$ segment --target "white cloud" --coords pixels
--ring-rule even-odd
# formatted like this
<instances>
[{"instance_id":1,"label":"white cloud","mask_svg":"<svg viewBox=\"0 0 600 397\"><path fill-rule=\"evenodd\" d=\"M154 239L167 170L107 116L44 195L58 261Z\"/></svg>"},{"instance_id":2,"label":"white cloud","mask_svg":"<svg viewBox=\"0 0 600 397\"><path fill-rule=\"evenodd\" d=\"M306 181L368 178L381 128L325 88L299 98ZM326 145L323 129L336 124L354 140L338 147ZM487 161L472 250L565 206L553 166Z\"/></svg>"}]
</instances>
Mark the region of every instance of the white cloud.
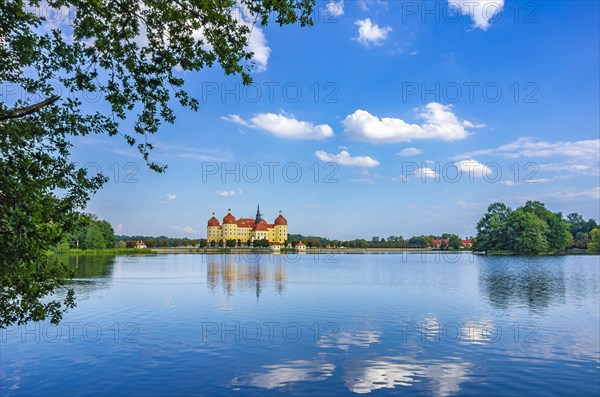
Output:
<instances>
[{"instance_id":1,"label":"white cloud","mask_svg":"<svg viewBox=\"0 0 600 397\"><path fill-rule=\"evenodd\" d=\"M248 38L248 43L246 50L253 53L251 61L254 62L254 72L259 73L267 70L268 61L270 56L271 50L268 45L266 37L262 29L255 24L256 16L251 13L247 6L238 3L231 11L234 18L239 24L247 26L250 30L250 34ZM195 39L203 42L202 48L207 51L213 51L215 47L207 40L205 33L205 28L201 27L193 32L192 37Z\"/></svg>"},{"instance_id":2,"label":"white cloud","mask_svg":"<svg viewBox=\"0 0 600 397\"><path fill-rule=\"evenodd\" d=\"M471 159L472 160L462 160L454 164L464 173L477 177L481 177L489 174L493 174L489 167L475 160Z\"/></svg>"},{"instance_id":3,"label":"white cloud","mask_svg":"<svg viewBox=\"0 0 600 397\"><path fill-rule=\"evenodd\" d=\"M251 124L250 124L239 116L235 114L231 114L227 116L222 116L221 119L228 121L230 121L243 126L253 128Z\"/></svg>"},{"instance_id":4,"label":"white cloud","mask_svg":"<svg viewBox=\"0 0 600 397\"><path fill-rule=\"evenodd\" d=\"M176 195L174 194L166 194L164 199L159 202L162 204L166 203L176 200Z\"/></svg>"},{"instance_id":5,"label":"white cloud","mask_svg":"<svg viewBox=\"0 0 600 397\"><path fill-rule=\"evenodd\" d=\"M451 159L461 159L484 155L494 155L506 158L560 158L565 160L562 162L555 162L542 164L538 164L540 171L563 171L581 174L596 175L599 173L600 161L600 139L573 141L563 141L551 142L536 140L530 137L522 137L511 143L494 148L478 150L457 155Z\"/></svg>"},{"instance_id":6,"label":"white cloud","mask_svg":"<svg viewBox=\"0 0 600 397\"><path fill-rule=\"evenodd\" d=\"M451 105L443 105L433 102L426 105L419 117L424 120L424 124L410 124L401 119L395 118L379 118L364 110L356 110L353 114L349 115L342 122L345 134L354 139L365 140L374 143L383 143L406 142L417 139L440 139L446 141L451 141L465 139L469 134L466 128L478 128L483 126L474 124L468 121L460 121L456 115L451 111Z\"/></svg>"},{"instance_id":7,"label":"white cloud","mask_svg":"<svg viewBox=\"0 0 600 397\"><path fill-rule=\"evenodd\" d=\"M357 5L360 11L364 12L368 12L370 10L370 6L375 6L383 10L387 10L388 8L387 2L383 0L358 0Z\"/></svg>"},{"instance_id":8,"label":"white cloud","mask_svg":"<svg viewBox=\"0 0 600 397\"><path fill-rule=\"evenodd\" d=\"M232 114L221 118L250 128L263 130L275 136L290 139L303 139L322 140L334 136L334 132L330 126L326 124L316 125L310 122L304 121L300 121L293 117L284 114L260 113L253 117L247 121L243 119L240 116Z\"/></svg>"},{"instance_id":9,"label":"white cloud","mask_svg":"<svg viewBox=\"0 0 600 397\"><path fill-rule=\"evenodd\" d=\"M586 175L592 175L597 176L600 172L598 163L594 164L577 164L555 163L541 163L538 164L540 172L541 171L570 172L571 173Z\"/></svg>"},{"instance_id":10,"label":"white cloud","mask_svg":"<svg viewBox=\"0 0 600 397\"><path fill-rule=\"evenodd\" d=\"M596 201L600 200L600 187L595 187L588 190L577 192L572 191L558 192L548 194L547 197L565 201L573 201L585 199L596 200Z\"/></svg>"},{"instance_id":11,"label":"white cloud","mask_svg":"<svg viewBox=\"0 0 600 397\"><path fill-rule=\"evenodd\" d=\"M474 27L484 30L488 29L493 18L503 10L504 0L479 0L475 1L471 0L448 0L449 7L459 10L462 15L468 15L473 22Z\"/></svg>"},{"instance_id":12,"label":"white cloud","mask_svg":"<svg viewBox=\"0 0 600 397\"><path fill-rule=\"evenodd\" d=\"M247 49L253 53L252 59L255 63L255 72L259 73L260 72L266 71L268 62L270 55L271 51L270 47L268 47L266 38L264 33L259 27L255 26L252 29Z\"/></svg>"},{"instance_id":13,"label":"white cloud","mask_svg":"<svg viewBox=\"0 0 600 397\"><path fill-rule=\"evenodd\" d=\"M182 226L184 227L176 226L172 226L171 228L179 232L190 234L200 233L199 231L190 226Z\"/></svg>"},{"instance_id":14,"label":"white cloud","mask_svg":"<svg viewBox=\"0 0 600 397\"><path fill-rule=\"evenodd\" d=\"M420 149L412 147L407 148L403 149L397 153L398 156L403 157L415 156L424 153Z\"/></svg>"},{"instance_id":15,"label":"white cloud","mask_svg":"<svg viewBox=\"0 0 600 397\"><path fill-rule=\"evenodd\" d=\"M270 47L268 47L267 39L263 31L256 23L256 17L246 6L239 3L237 5L232 11L240 24L247 26L250 30L250 34L248 40L248 45L246 49L253 53L252 59L255 67L254 71L258 73L266 70L271 51Z\"/></svg>"},{"instance_id":16,"label":"white cloud","mask_svg":"<svg viewBox=\"0 0 600 397\"><path fill-rule=\"evenodd\" d=\"M458 155L452 158L457 159L482 155L497 155L508 158L531 157L551 157L555 156L577 158L583 157L587 159L594 158L597 160L600 152L600 139L575 141L565 141L549 142L536 140L530 137L522 137L511 143L494 148L478 150Z\"/></svg>"},{"instance_id":17,"label":"white cloud","mask_svg":"<svg viewBox=\"0 0 600 397\"><path fill-rule=\"evenodd\" d=\"M117 232L122 232L124 229L124 227L122 223L118 224L117 224L114 229L116 233Z\"/></svg>"},{"instance_id":18,"label":"white cloud","mask_svg":"<svg viewBox=\"0 0 600 397\"><path fill-rule=\"evenodd\" d=\"M343 15L344 13L344 0L341 0L337 2L333 0L331 0L326 4L325 8L325 12L332 17L338 17Z\"/></svg>"},{"instance_id":19,"label":"white cloud","mask_svg":"<svg viewBox=\"0 0 600 397\"><path fill-rule=\"evenodd\" d=\"M424 166L414 169L406 170L406 174L402 174L398 177L392 177L391 180L394 181L400 181L405 183L409 182L409 177L414 177L422 180L423 181L428 178L434 178L439 181L440 174L434 169Z\"/></svg>"},{"instance_id":20,"label":"white cloud","mask_svg":"<svg viewBox=\"0 0 600 397\"><path fill-rule=\"evenodd\" d=\"M215 194L222 197L231 197L233 196L242 194L242 190L237 190L239 191L233 190L225 190L223 191L215 191Z\"/></svg>"},{"instance_id":21,"label":"white cloud","mask_svg":"<svg viewBox=\"0 0 600 397\"><path fill-rule=\"evenodd\" d=\"M344 150L337 154L330 154L324 151L318 150L315 152L315 156L320 160L326 162L332 162L340 165L347 166L353 166L367 168L377 167L380 163L376 160L369 156L360 156L352 157L349 152Z\"/></svg>"},{"instance_id":22,"label":"white cloud","mask_svg":"<svg viewBox=\"0 0 600 397\"><path fill-rule=\"evenodd\" d=\"M507 179L500 182L508 186L512 186L520 184L539 184L548 183L553 181L569 179L569 176L560 175L554 176L550 178L538 178L534 175L532 176L527 176L522 180L518 182L512 179Z\"/></svg>"},{"instance_id":23,"label":"white cloud","mask_svg":"<svg viewBox=\"0 0 600 397\"><path fill-rule=\"evenodd\" d=\"M435 178L439 176L434 170L428 167L420 167L420 168L416 170L415 175L416 176L420 178Z\"/></svg>"},{"instance_id":24,"label":"white cloud","mask_svg":"<svg viewBox=\"0 0 600 397\"><path fill-rule=\"evenodd\" d=\"M376 24L371 22L370 18L367 18L363 20L357 20L354 24L358 26L358 34L354 39L364 46L375 45L379 45L388 38L388 34L393 30L390 26L381 28Z\"/></svg>"}]
</instances>

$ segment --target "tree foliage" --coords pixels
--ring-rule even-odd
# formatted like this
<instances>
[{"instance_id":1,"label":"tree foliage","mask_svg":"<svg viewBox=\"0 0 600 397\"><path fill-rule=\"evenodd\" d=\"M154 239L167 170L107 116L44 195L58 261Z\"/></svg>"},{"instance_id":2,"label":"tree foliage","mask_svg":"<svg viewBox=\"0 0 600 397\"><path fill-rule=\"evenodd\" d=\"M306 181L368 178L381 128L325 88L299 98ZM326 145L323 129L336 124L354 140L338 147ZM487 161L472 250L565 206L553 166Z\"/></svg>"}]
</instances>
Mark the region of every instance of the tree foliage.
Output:
<instances>
[{"instance_id":1,"label":"tree foliage","mask_svg":"<svg viewBox=\"0 0 600 397\"><path fill-rule=\"evenodd\" d=\"M577 213L572 213L567 216L566 220L569 225L569 229L571 233L574 240L574 248L587 248L589 243L591 239L591 231L598 226L594 219L590 219L587 221L584 220L583 216Z\"/></svg>"},{"instance_id":2,"label":"tree foliage","mask_svg":"<svg viewBox=\"0 0 600 397\"><path fill-rule=\"evenodd\" d=\"M477 229L478 234L475 240L475 248L482 251L499 250L508 250L520 253L533 254L563 250L572 246L573 238L569 229L569 223L564 220L561 213L554 213L548 210L543 203L536 201L527 201L525 205L513 211L503 203L494 203L489 206L487 211L478 222Z\"/></svg>"},{"instance_id":3,"label":"tree foliage","mask_svg":"<svg viewBox=\"0 0 600 397\"><path fill-rule=\"evenodd\" d=\"M592 229L590 235L591 233L591 240L588 246L588 251L591 253L596 254L600 254L600 227L595 227L597 228Z\"/></svg>"},{"instance_id":4,"label":"tree foliage","mask_svg":"<svg viewBox=\"0 0 600 397\"><path fill-rule=\"evenodd\" d=\"M3 97L0 102L0 260L0 326L50 318L52 322L58 322L64 309L74 306L72 290L67 290L63 296L54 295L65 285L68 274L58 261L47 255L48 248L59 246L65 234L78 230L78 213L107 179L101 175L91 175L70 160L70 137L93 134L122 135L129 145L135 146L151 169L161 172L166 168L151 161L149 156L152 146L147 137L158 131L162 122L175 122L174 104L196 110L200 103L185 90L184 72L219 66L226 75L239 75L244 83L250 83L253 64L248 44L254 24L264 26L273 21L279 25L298 23L302 26L312 25L313 0L215 0L210 2L186 0L161 1L117 0L112 1L62 0L0 0L0 83L18 94L15 99ZM46 23L43 11L49 9L72 9L71 19L53 25ZM89 232L89 243L96 246L102 234L106 245L111 245L104 227L97 225L98 230ZM101 98L93 107L83 105L88 91ZM136 115L124 129L123 124L132 114Z\"/></svg>"}]
</instances>

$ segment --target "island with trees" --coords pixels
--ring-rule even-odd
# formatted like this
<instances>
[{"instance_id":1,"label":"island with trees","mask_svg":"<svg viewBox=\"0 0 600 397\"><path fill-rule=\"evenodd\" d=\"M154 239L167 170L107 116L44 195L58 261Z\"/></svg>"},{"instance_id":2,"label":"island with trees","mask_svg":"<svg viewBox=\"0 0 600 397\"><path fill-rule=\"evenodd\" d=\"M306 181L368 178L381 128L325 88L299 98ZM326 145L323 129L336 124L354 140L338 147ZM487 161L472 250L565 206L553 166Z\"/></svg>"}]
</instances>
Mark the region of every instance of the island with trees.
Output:
<instances>
[{"instance_id":1,"label":"island with trees","mask_svg":"<svg viewBox=\"0 0 600 397\"><path fill-rule=\"evenodd\" d=\"M576 213L569 214L565 219L560 212L555 213L548 210L544 204L538 201L527 201L525 205L513 210L504 203L497 202L490 205L487 211L477 224L477 235L474 242L474 250L489 253L534 254L565 253L568 248L586 249L591 253L599 253L598 247L600 230L595 219L584 220L582 216Z\"/></svg>"}]
</instances>

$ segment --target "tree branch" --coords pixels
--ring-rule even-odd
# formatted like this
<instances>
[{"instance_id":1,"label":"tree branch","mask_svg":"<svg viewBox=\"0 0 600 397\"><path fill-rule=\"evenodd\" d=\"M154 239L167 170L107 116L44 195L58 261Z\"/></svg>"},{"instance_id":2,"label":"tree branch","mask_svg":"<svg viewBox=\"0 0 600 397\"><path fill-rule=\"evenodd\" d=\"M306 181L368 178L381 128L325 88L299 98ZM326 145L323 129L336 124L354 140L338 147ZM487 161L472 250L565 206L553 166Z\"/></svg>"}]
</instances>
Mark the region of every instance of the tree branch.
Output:
<instances>
[{"instance_id":1,"label":"tree branch","mask_svg":"<svg viewBox=\"0 0 600 397\"><path fill-rule=\"evenodd\" d=\"M61 96L52 96L52 97L36 104L32 105L22 108L11 110L4 114L0 114L0 121L12 119L19 118L32 114L40 110L44 107L52 104L58 100Z\"/></svg>"}]
</instances>

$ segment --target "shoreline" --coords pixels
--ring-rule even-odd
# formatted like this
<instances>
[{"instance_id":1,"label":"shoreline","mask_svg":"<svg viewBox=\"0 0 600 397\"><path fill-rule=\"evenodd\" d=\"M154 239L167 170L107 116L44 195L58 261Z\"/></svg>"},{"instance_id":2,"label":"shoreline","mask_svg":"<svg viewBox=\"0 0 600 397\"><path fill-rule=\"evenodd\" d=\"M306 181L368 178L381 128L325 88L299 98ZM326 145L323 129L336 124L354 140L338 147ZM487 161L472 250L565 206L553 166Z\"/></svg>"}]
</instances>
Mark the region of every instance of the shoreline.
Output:
<instances>
[{"instance_id":1,"label":"shoreline","mask_svg":"<svg viewBox=\"0 0 600 397\"><path fill-rule=\"evenodd\" d=\"M489 256L525 256L529 257L538 256L564 256L595 255L584 250L580 251L576 251L568 250L564 252L529 254L507 251L481 252L464 249L465 250L445 250L426 248L352 248L348 249L330 248L309 248L301 252L294 249L283 249L279 251L273 251L267 248L212 248L206 249L190 247L172 247L168 248L124 249L88 250L71 250L68 252L55 253L59 255L151 255L178 254L197 254L214 255L257 254L261 255L272 254L276 255L295 254L299 255L316 254L393 254L412 253L448 255L455 254L466 254Z\"/></svg>"}]
</instances>

